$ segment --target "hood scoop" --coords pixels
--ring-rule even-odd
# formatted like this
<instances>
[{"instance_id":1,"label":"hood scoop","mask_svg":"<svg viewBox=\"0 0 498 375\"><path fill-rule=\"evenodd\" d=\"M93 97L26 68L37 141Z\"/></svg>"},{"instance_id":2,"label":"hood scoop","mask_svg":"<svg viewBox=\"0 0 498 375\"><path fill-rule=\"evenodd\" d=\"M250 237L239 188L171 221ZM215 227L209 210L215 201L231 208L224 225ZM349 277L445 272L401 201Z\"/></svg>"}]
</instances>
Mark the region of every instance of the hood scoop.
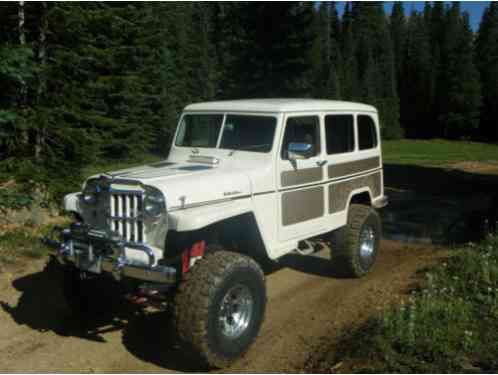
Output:
<instances>
[{"instance_id":1,"label":"hood scoop","mask_svg":"<svg viewBox=\"0 0 498 375\"><path fill-rule=\"evenodd\" d=\"M205 164L209 165L214 166L218 165L220 163L220 159L217 158L212 156L196 155L190 155L190 157L187 161L193 163Z\"/></svg>"}]
</instances>

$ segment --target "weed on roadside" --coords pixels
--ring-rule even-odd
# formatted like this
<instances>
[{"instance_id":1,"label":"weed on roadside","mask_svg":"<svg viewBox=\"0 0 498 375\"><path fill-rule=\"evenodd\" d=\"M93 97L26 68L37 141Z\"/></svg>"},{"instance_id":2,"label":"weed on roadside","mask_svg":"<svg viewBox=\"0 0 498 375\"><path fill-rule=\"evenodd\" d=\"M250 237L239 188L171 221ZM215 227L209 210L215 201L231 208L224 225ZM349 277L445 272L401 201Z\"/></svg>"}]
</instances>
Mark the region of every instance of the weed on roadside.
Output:
<instances>
[{"instance_id":1,"label":"weed on roadside","mask_svg":"<svg viewBox=\"0 0 498 375\"><path fill-rule=\"evenodd\" d=\"M47 255L49 253L49 249L41 243L40 237L47 234L53 229L53 225L47 225L40 228L19 227L9 231L0 234L0 265L14 263L21 260L23 258L40 258Z\"/></svg>"},{"instance_id":2,"label":"weed on roadside","mask_svg":"<svg viewBox=\"0 0 498 375\"><path fill-rule=\"evenodd\" d=\"M412 292L406 303L385 311L381 317L373 318L366 324L344 338L334 356L330 361L334 363L342 361L357 364L352 367L354 371L365 372L431 373L438 372L498 372L498 269L498 235L490 236L478 245L470 244L464 248L455 250L445 261L427 271L423 282L419 289ZM329 363L320 365L319 371L329 368Z\"/></svg>"}]
</instances>

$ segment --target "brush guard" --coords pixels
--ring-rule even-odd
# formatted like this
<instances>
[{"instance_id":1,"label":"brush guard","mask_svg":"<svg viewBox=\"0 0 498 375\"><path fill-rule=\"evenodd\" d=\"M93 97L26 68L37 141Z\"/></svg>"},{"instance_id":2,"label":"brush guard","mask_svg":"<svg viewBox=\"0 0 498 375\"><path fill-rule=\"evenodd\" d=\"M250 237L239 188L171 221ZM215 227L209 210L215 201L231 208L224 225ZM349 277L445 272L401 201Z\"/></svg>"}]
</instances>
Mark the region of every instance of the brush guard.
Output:
<instances>
[{"instance_id":1,"label":"brush guard","mask_svg":"<svg viewBox=\"0 0 498 375\"><path fill-rule=\"evenodd\" d=\"M116 233L109 231L94 230L82 223L73 223L67 229L55 228L49 236L42 238L42 242L53 250L59 263L65 265L73 265L81 270L96 274L109 273L118 281L125 277L148 282L173 285L179 281L176 268L161 265L157 265L153 250L144 244L126 242ZM148 265L126 257L126 249L143 251L148 259ZM59 238L59 240L52 239Z\"/></svg>"}]
</instances>

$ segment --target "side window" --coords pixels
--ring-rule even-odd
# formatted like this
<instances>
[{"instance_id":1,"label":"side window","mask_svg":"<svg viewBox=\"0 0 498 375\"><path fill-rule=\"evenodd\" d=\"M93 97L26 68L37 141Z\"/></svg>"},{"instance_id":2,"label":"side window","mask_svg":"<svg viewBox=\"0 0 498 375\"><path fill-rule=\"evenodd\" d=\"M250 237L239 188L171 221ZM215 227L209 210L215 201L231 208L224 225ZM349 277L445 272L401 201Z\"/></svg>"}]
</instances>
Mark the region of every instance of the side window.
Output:
<instances>
[{"instance_id":1,"label":"side window","mask_svg":"<svg viewBox=\"0 0 498 375\"><path fill-rule=\"evenodd\" d=\"M327 148L327 154L337 154L350 152L354 151L354 120L353 115L325 115L325 132Z\"/></svg>"},{"instance_id":2,"label":"side window","mask_svg":"<svg viewBox=\"0 0 498 375\"><path fill-rule=\"evenodd\" d=\"M291 117L287 120L281 152L282 159L287 160L288 158L287 151L289 143L308 143L313 145L313 156L320 154L320 135L319 118L316 116L304 116L302 117Z\"/></svg>"},{"instance_id":3,"label":"side window","mask_svg":"<svg viewBox=\"0 0 498 375\"><path fill-rule=\"evenodd\" d=\"M376 131L374 122L371 116L364 115L358 115L358 131L359 149L362 150L368 149L376 147L378 143Z\"/></svg>"}]
</instances>

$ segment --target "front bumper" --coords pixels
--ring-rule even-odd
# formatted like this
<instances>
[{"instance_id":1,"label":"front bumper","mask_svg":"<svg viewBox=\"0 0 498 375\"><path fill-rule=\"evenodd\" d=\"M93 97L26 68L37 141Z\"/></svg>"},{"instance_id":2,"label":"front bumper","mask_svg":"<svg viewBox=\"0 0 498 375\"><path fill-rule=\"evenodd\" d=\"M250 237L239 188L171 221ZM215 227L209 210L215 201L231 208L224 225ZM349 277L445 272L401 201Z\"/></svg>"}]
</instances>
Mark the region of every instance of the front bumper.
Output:
<instances>
[{"instance_id":1,"label":"front bumper","mask_svg":"<svg viewBox=\"0 0 498 375\"><path fill-rule=\"evenodd\" d=\"M108 231L96 231L81 223L74 223L68 229L59 230L60 241L47 238L41 240L54 250L56 258L63 264L70 264L82 270L96 274L109 273L119 282L124 277L155 283L174 284L178 281L176 268L156 264L154 253L148 245L133 243L126 243L115 233ZM139 262L126 256L127 249L142 251L146 254L147 263Z\"/></svg>"}]
</instances>

